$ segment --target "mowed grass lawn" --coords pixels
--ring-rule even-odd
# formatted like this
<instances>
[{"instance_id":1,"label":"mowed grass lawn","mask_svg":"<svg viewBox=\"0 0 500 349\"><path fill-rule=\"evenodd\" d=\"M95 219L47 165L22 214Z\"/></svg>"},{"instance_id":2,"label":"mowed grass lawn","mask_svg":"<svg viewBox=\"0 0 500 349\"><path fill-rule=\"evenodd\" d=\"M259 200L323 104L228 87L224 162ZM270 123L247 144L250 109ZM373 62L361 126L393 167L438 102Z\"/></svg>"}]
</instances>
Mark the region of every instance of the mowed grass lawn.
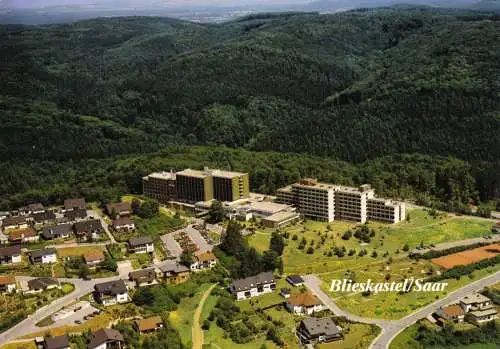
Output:
<instances>
[{"instance_id":1,"label":"mowed grass lawn","mask_svg":"<svg viewBox=\"0 0 500 349\"><path fill-rule=\"evenodd\" d=\"M410 221L405 221L398 224L385 224L374 222L368 223L369 228L375 230L376 234L368 244L362 243L354 237L348 240L342 240L342 234L349 229L354 230L359 224L355 222L335 221L330 223L307 220L302 223L282 229L290 235L283 255L283 260L286 273L306 274L313 273L319 274L336 270L344 270L386 259L382 256L387 253L394 259L398 258L398 253L403 254L402 248L407 243L411 249L423 244L427 245L460 240L483 236L490 233L494 222L472 217L460 216L449 216L442 214L437 217L433 217L423 210L419 209L409 210ZM248 238L249 244L260 251L268 250L272 229L257 228L256 233ZM328 256L327 254L334 246L345 247L347 251L354 249L357 253L352 256L345 255L344 257ZM302 251L297 248L304 237L308 243ZM369 254L365 257L358 257L358 252L365 248ZM375 258L369 257L374 250L379 255ZM307 253L308 247L313 247L314 253ZM297 240L292 239L293 235L297 235ZM324 243L318 243L324 238Z\"/></svg>"},{"instance_id":2,"label":"mowed grass lawn","mask_svg":"<svg viewBox=\"0 0 500 349\"><path fill-rule=\"evenodd\" d=\"M103 251L104 250L104 246L79 246L77 247L70 247L57 249L57 251L58 257L62 258L72 256L81 256L93 250L99 250Z\"/></svg>"}]
</instances>

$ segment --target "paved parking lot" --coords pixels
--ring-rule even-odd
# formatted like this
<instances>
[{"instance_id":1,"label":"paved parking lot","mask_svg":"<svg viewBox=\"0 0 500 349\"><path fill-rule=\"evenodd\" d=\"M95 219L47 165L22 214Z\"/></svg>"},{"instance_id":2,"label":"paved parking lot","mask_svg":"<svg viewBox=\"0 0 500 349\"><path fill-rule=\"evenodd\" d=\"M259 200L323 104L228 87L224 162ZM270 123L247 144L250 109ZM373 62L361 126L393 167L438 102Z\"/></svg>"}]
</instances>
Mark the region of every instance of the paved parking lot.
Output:
<instances>
[{"instance_id":1,"label":"paved parking lot","mask_svg":"<svg viewBox=\"0 0 500 349\"><path fill-rule=\"evenodd\" d=\"M161 236L161 239L164 245L165 249L169 252L170 256L174 257L175 258L179 258L182 253L182 249L179 244L175 241L173 234L174 233L171 233Z\"/></svg>"}]
</instances>

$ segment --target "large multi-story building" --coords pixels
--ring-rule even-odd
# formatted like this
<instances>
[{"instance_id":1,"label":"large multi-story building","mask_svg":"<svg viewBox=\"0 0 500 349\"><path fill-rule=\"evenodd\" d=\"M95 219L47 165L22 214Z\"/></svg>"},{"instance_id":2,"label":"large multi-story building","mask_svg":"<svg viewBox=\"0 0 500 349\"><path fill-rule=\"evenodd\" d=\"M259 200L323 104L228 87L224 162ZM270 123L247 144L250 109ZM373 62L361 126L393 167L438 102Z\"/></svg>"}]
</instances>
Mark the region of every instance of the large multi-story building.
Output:
<instances>
[{"instance_id":1,"label":"large multi-story building","mask_svg":"<svg viewBox=\"0 0 500 349\"><path fill-rule=\"evenodd\" d=\"M402 221L406 218L406 213L405 204L375 197L375 191L368 185L363 185L358 188L330 184L317 182L315 179L303 179L298 182L284 188L279 189L277 193L278 202L295 205L304 216L312 219L331 222L336 219L352 220L364 223L368 220L374 220L395 223Z\"/></svg>"},{"instance_id":2,"label":"large multi-story building","mask_svg":"<svg viewBox=\"0 0 500 349\"><path fill-rule=\"evenodd\" d=\"M176 191L176 175L172 172L158 172L156 173L152 173L147 176L143 177L143 194L162 203L166 203L177 198Z\"/></svg>"},{"instance_id":3,"label":"large multi-story building","mask_svg":"<svg viewBox=\"0 0 500 349\"><path fill-rule=\"evenodd\" d=\"M188 203L205 202L210 201L214 199L225 202L229 202L249 197L249 177L247 173L243 173L204 168L204 170L200 170L186 169L177 173L169 172L153 173L143 178L143 194L164 203L171 201L176 201Z\"/></svg>"}]
</instances>

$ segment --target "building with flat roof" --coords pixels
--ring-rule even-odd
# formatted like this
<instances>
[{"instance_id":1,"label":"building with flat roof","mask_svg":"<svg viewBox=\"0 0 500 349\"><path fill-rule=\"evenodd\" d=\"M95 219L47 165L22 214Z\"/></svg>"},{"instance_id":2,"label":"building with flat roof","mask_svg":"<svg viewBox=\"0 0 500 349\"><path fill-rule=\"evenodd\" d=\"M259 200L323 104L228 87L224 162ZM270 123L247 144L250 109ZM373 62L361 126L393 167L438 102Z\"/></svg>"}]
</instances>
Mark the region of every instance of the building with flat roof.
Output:
<instances>
[{"instance_id":1,"label":"building with flat roof","mask_svg":"<svg viewBox=\"0 0 500 349\"><path fill-rule=\"evenodd\" d=\"M155 172L157 173L152 173L147 176L143 177L142 184L143 182L143 192L145 196L152 198L164 204L177 199L176 190L176 175L172 172Z\"/></svg>"},{"instance_id":2,"label":"building with flat roof","mask_svg":"<svg viewBox=\"0 0 500 349\"><path fill-rule=\"evenodd\" d=\"M406 218L406 208L404 203L384 199L375 197L375 190L370 185L366 184L359 187L351 187L318 182L317 180L307 178L277 191L277 198L278 202L293 205L306 217L311 219L330 222L336 219L352 220L357 222L364 223L369 220L373 220L394 223L400 222Z\"/></svg>"},{"instance_id":3,"label":"building with flat roof","mask_svg":"<svg viewBox=\"0 0 500 349\"><path fill-rule=\"evenodd\" d=\"M176 201L186 203L209 202L215 199L224 202L232 202L249 196L249 175L245 173L206 168L202 170L186 169L175 173L171 172L159 172L143 177L143 191L146 196L153 198L162 203L167 203L171 201Z\"/></svg>"}]
</instances>

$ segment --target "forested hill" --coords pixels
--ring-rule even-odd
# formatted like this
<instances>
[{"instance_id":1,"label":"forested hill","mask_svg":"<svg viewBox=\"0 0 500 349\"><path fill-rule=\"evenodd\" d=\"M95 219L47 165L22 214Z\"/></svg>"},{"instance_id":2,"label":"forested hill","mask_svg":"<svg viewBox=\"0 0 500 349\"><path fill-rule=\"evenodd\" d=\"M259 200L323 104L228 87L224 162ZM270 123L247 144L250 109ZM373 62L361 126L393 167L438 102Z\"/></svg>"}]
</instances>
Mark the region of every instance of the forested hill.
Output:
<instances>
[{"instance_id":1,"label":"forested hill","mask_svg":"<svg viewBox=\"0 0 500 349\"><path fill-rule=\"evenodd\" d=\"M452 156L471 161L498 161L500 157L500 17L490 14L446 10L389 8L340 13L331 15L305 14L255 15L230 23L203 25L162 18L117 18L97 19L70 24L32 27L0 26L0 49L2 56L0 70L0 160L23 158L68 160L156 150L170 144L224 144L232 147L241 146L253 150L294 151L358 162L396 153L417 153Z\"/></svg>"}]
</instances>

